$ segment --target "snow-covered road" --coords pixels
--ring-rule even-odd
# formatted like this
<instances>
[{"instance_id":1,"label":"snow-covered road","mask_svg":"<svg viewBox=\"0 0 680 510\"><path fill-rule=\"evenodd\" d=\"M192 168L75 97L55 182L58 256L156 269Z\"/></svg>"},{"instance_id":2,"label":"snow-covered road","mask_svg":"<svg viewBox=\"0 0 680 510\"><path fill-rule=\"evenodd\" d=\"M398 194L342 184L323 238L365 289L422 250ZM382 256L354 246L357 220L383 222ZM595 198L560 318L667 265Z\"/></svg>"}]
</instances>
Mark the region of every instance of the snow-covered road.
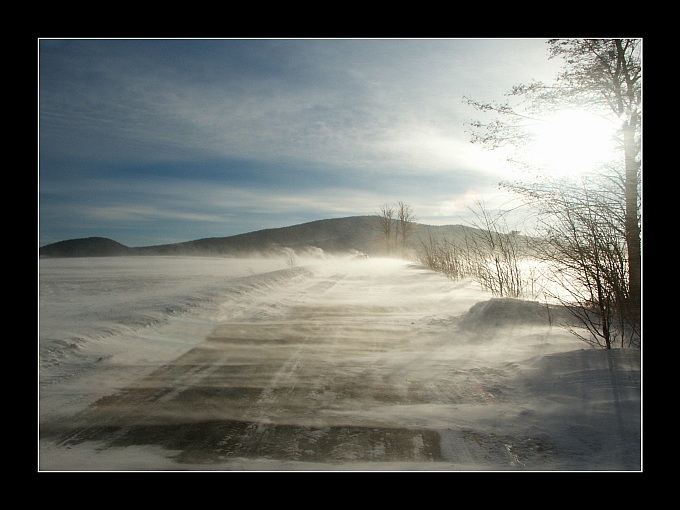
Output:
<instances>
[{"instance_id":1,"label":"snow-covered road","mask_svg":"<svg viewBox=\"0 0 680 510\"><path fill-rule=\"evenodd\" d=\"M544 303L494 299L471 281L454 282L417 265L396 259L335 259L303 261L293 267L249 266L247 275L235 270L215 285L215 279L198 280L189 268L189 280L162 295L175 296L183 289L203 297L201 312L173 318L131 344L116 336L117 348L98 358L82 375L44 388L45 416L40 419L40 470L639 470L641 466L640 351L594 351L562 329L549 323ZM46 412L80 391L92 401L75 412ZM172 340L166 358L148 355L147 344L159 345L165 331ZM98 391L92 391L93 382L116 379ZM58 381L56 367L48 365L45 376ZM196 331L194 340L181 342L177 335L189 336ZM92 356L103 351L101 339ZM56 271L44 284L54 284ZM40 306L51 307L47 297ZM156 296L152 309L161 306Z\"/></svg>"}]
</instances>

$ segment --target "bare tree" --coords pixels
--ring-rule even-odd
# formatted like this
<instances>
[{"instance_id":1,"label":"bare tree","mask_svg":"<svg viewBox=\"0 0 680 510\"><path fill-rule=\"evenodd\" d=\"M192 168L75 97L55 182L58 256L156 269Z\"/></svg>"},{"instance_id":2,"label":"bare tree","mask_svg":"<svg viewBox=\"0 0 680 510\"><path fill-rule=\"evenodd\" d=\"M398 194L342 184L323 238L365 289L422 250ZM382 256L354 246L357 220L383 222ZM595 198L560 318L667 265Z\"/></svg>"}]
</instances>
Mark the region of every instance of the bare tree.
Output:
<instances>
[{"instance_id":1,"label":"bare tree","mask_svg":"<svg viewBox=\"0 0 680 510\"><path fill-rule=\"evenodd\" d=\"M379 228L384 238L386 251L391 253L394 242L392 234L393 228L393 219L395 212L394 207L384 203L380 208L378 212Z\"/></svg>"},{"instance_id":2,"label":"bare tree","mask_svg":"<svg viewBox=\"0 0 680 510\"><path fill-rule=\"evenodd\" d=\"M397 217L396 234L396 239L401 241L401 248L403 253L405 253L407 241L408 239L415 229L417 225L414 214L410 206L402 201L399 201L396 210Z\"/></svg>"},{"instance_id":3,"label":"bare tree","mask_svg":"<svg viewBox=\"0 0 680 510\"><path fill-rule=\"evenodd\" d=\"M554 39L549 41L551 58L562 57L565 64L557 80L561 98L580 104L604 107L613 113L621 122L625 171L624 187L625 195L625 237L627 254L629 295L625 306L630 308L629 315L641 315L641 246L639 173L641 168L640 135L642 112L642 91L641 41L637 39ZM543 90L538 96L550 100L552 95Z\"/></svg>"},{"instance_id":4,"label":"bare tree","mask_svg":"<svg viewBox=\"0 0 680 510\"><path fill-rule=\"evenodd\" d=\"M621 292L617 308L624 313L635 330L639 330L641 322L641 204L640 195L642 96L641 40L637 39L549 39L549 58L560 57L563 61L562 71L553 84L537 83L514 85L507 97L518 97L523 108L519 110L508 103L480 102L464 98L472 106L482 112L492 112L498 117L489 123L473 122L472 143L478 142L492 149L507 145L521 148L529 139L522 128L526 121L533 120L535 116L562 107L574 107L613 115L620 123L622 161L624 168L622 186L624 201L622 231L625 245L623 263L625 268L627 292ZM559 202L567 209L556 216L571 224L567 215L575 204ZM602 206L603 201L598 199L596 203L590 203L590 210ZM568 193L562 197L570 201L579 197ZM582 242L593 241L587 237L578 237ZM581 247L585 251L592 250L594 246Z\"/></svg>"}]
</instances>

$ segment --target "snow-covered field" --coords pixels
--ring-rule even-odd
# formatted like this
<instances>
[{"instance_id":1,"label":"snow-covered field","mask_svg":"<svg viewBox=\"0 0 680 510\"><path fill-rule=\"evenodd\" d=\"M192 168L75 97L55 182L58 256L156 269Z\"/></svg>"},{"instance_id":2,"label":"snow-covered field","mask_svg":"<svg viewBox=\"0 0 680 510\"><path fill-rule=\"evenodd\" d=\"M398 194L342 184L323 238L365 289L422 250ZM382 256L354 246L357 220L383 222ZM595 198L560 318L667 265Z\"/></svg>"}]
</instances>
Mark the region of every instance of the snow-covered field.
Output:
<instances>
[{"instance_id":1,"label":"snow-covered field","mask_svg":"<svg viewBox=\"0 0 680 510\"><path fill-rule=\"evenodd\" d=\"M320 253L313 257L277 258L124 257L39 260L39 467L40 471L106 470L228 470L451 471L642 470L641 351L594 350L555 324L561 311L551 308L550 323L545 303L494 298L470 280L454 282L421 266L403 260L326 256Z\"/></svg>"}]
</instances>

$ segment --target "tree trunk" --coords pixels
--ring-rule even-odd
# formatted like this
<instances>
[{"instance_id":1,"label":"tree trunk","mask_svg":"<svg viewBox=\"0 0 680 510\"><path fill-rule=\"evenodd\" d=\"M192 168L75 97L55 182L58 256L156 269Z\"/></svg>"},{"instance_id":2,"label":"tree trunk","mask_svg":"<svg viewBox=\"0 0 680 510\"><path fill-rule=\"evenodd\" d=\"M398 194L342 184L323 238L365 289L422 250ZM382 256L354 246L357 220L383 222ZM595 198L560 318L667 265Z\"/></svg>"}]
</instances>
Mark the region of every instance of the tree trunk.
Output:
<instances>
[{"instance_id":1,"label":"tree trunk","mask_svg":"<svg viewBox=\"0 0 680 510\"><path fill-rule=\"evenodd\" d=\"M636 159L636 148L635 136L638 120L638 114L633 112L623 127L624 135L625 168L626 174L625 183L626 205L626 238L629 262L629 282L630 318L635 326L639 326L641 322L641 231L638 219L638 171L641 165Z\"/></svg>"}]
</instances>

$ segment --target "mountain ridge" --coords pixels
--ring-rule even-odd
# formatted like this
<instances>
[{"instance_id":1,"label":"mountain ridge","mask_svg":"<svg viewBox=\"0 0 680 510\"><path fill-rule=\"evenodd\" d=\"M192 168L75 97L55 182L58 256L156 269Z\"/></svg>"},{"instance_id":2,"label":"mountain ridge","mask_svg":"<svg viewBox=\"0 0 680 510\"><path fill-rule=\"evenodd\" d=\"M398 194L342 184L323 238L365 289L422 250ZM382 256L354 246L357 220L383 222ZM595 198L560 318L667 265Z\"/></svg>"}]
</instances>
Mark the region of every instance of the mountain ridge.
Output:
<instances>
[{"instance_id":1,"label":"mountain ridge","mask_svg":"<svg viewBox=\"0 0 680 510\"><path fill-rule=\"evenodd\" d=\"M342 253L355 252L373 256L387 254L384 234L381 228L381 218L374 215L319 220L283 227L266 229L229 236L204 238L184 242L136 247L129 247L109 238L95 237L72 239L52 243L39 248L40 258L123 256L127 255L148 256L168 255L215 256L246 256L256 254L270 255L292 250L296 252L318 249L331 253ZM474 228L460 225L437 226L415 223L415 229L407 241L405 248L414 249L430 236L452 238Z\"/></svg>"}]
</instances>

